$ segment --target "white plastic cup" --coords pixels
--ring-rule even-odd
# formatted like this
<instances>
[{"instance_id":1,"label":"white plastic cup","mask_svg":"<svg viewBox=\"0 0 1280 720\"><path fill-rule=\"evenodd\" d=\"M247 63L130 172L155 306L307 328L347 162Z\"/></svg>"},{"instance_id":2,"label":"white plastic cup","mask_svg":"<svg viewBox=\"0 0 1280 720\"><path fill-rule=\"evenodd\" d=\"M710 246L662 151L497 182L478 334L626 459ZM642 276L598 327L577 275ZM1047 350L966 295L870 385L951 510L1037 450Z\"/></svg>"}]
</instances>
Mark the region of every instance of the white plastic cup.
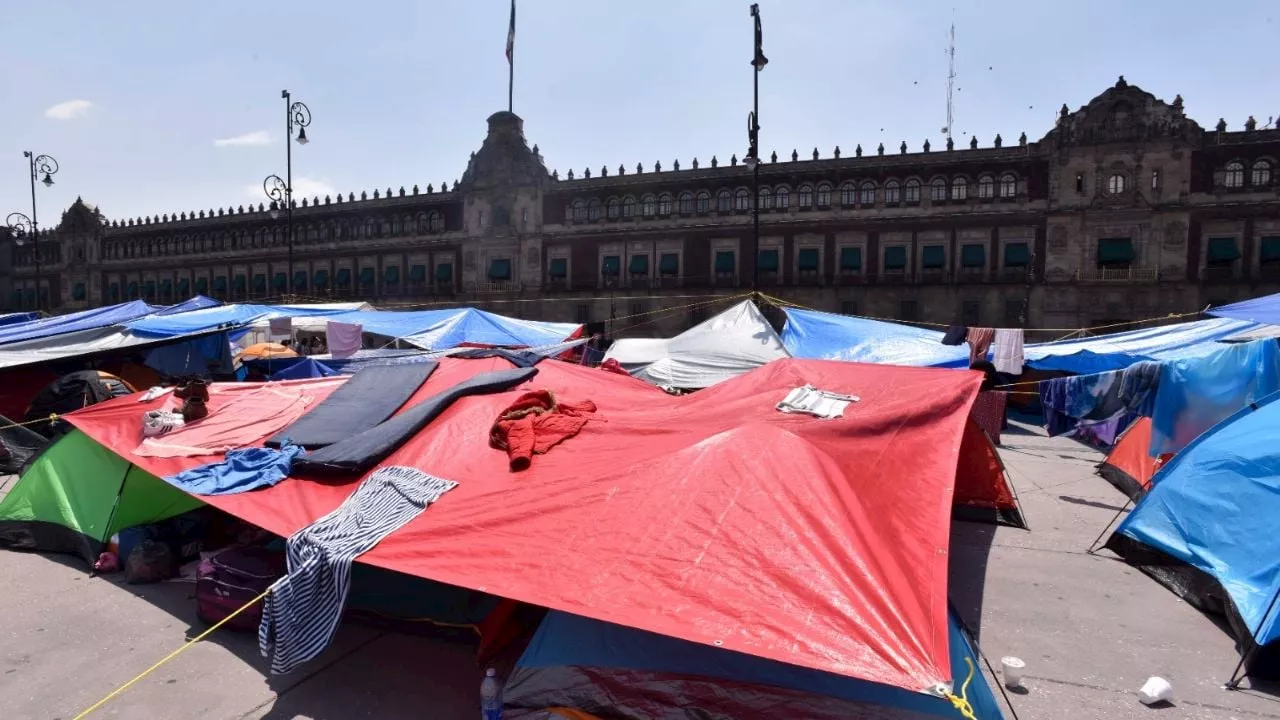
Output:
<instances>
[{"instance_id":1,"label":"white plastic cup","mask_svg":"<svg viewBox=\"0 0 1280 720\"><path fill-rule=\"evenodd\" d=\"M1006 687L1013 689L1022 687L1022 675L1026 665L1022 659L1012 656L1006 656L1001 659L1004 681Z\"/></svg>"},{"instance_id":2,"label":"white plastic cup","mask_svg":"<svg viewBox=\"0 0 1280 720\"><path fill-rule=\"evenodd\" d=\"M1139 700L1145 705L1152 705L1164 701L1170 701L1172 697L1172 688L1170 683L1166 679L1156 676L1152 676L1146 682L1139 691Z\"/></svg>"}]
</instances>

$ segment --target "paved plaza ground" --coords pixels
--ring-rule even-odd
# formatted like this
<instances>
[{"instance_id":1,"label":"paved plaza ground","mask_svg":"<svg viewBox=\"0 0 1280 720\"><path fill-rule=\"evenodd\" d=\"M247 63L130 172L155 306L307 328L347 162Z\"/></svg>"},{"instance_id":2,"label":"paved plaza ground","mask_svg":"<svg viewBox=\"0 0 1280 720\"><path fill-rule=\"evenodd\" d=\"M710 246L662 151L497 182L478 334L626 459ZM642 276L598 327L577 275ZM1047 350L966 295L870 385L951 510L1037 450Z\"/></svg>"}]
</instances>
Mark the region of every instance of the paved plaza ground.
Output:
<instances>
[{"instance_id":1,"label":"paved plaza ground","mask_svg":"<svg viewBox=\"0 0 1280 720\"><path fill-rule=\"evenodd\" d=\"M1136 570L1105 552L1091 556L1084 551L1126 499L1092 471L1101 455L1070 440L1044 437L1038 428L1017 424L1005 436L1001 453L1018 490L1030 530L957 522L952 541L951 599L995 664L1001 655L1020 655L1027 663L1026 691L1009 697L1022 720L1066 720L1126 718L1237 720L1280 717L1280 693L1271 687L1230 692L1221 688L1239 659L1230 637L1215 623ZM348 623L325 655L296 674L278 679L267 676L253 637L222 631L186 652L94 713L93 718L197 718L211 720L285 719L342 720L349 718L475 720L479 674L469 645L400 634ZM204 629L195 616L194 585L125 586L119 576L90 578L79 559L0 551L0 719L67 720ZM1151 709L1138 704L1135 692L1150 674L1170 679L1176 696L1173 706Z\"/></svg>"}]
</instances>

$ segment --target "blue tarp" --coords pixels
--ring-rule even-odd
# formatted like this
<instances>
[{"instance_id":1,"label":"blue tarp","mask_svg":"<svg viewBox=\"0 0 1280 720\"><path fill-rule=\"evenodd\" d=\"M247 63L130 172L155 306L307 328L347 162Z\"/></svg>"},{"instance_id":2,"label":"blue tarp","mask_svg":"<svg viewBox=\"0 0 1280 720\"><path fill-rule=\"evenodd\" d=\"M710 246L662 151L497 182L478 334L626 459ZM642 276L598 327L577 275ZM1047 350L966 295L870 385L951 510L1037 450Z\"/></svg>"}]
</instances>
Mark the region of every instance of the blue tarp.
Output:
<instances>
[{"instance_id":1,"label":"blue tarp","mask_svg":"<svg viewBox=\"0 0 1280 720\"><path fill-rule=\"evenodd\" d=\"M1216 318L1111 334L1102 336L1027 345L1024 350L1026 364L1040 370L1056 370L1082 374L1119 370L1144 360L1166 361L1205 355L1220 349L1219 341L1237 334L1257 329L1258 325L1245 321Z\"/></svg>"},{"instance_id":2,"label":"blue tarp","mask_svg":"<svg viewBox=\"0 0 1280 720\"><path fill-rule=\"evenodd\" d=\"M158 315L170 315L223 305L220 301L201 295L196 295L186 301L169 306L156 313Z\"/></svg>"},{"instance_id":3,"label":"blue tarp","mask_svg":"<svg viewBox=\"0 0 1280 720\"><path fill-rule=\"evenodd\" d=\"M38 318L39 314L35 312L18 312L14 313L0 314L0 326L6 326L19 323L24 323Z\"/></svg>"},{"instance_id":4,"label":"blue tarp","mask_svg":"<svg viewBox=\"0 0 1280 720\"><path fill-rule=\"evenodd\" d=\"M290 307L247 304L236 304L209 307L175 314L158 313L128 323L127 327L135 333L158 336L175 336L210 330L240 328L259 320L277 317L304 317L334 315L343 311L330 308L308 308L301 306Z\"/></svg>"},{"instance_id":5,"label":"blue tarp","mask_svg":"<svg viewBox=\"0 0 1280 720\"><path fill-rule=\"evenodd\" d=\"M147 353L145 364L164 376L173 378L194 377L209 377L210 373L229 374L235 371L229 341L226 333L213 333L182 342L178 342L153 349Z\"/></svg>"},{"instance_id":6,"label":"blue tarp","mask_svg":"<svg viewBox=\"0 0 1280 720\"><path fill-rule=\"evenodd\" d=\"M1150 452L1151 458L1179 451L1200 435L1251 402L1255 402L1280 390L1280 348L1274 340L1267 339L1243 344L1222 345L1219 350L1203 356L1163 363L1153 412Z\"/></svg>"},{"instance_id":7,"label":"blue tarp","mask_svg":"<svg viewBox=\"0 0 1280 720\"><path fill-rule=\"evenodd\" d=\"M567 339L582 328L579 324L532 321L507 317L472 308L454 308L449 309L414 311L352 311L333 316L334 321L361 324L364 332L403 340L424 349L443 350L466 344L509 347L527 347L553 344Z\"/></svg>"},{"instance_id":8,"label":"blue tarp","mask_svg":"<svg viewBox=\"0 0 1280 720\"><path fill-rule=\"evenodd\" d=\"M1262 626L1268 605L1280 590L1280 534L1275 531L1280 514L1280 409L1280 394L1272 394L1254 406L1248 406L1202 435L1175 456L1155 475L1153 487L1115 531L1213 576L1229 596L1257 643L1264 646L1280 638L1280 613L1273 612Z\"/></svg>"},{"instance_id":9,"label":"blue tarp","mask_svg":"<svg viewBox=\"0 0 1280 720\"><path fill-rule=\"evenodd\" d=\"M287 380L328 377L341 374L325 364L309 357L302 357L292 364L269 375L269 380ZM277 366L280 361L276 361Z\"/></svg>"},{"instance_id":10,"label":"blue tarp","mask_svg":"<svg viewBox=\"0 0 1280 720\"><path fill-rule=\"evenodd\" d=\"M387 348L360 350L353 356L339 359L324 355L313 357L258 359L245 361L244 365L250 368L269 375L273 378L281 372L288 372L296 365L301 364L305 360L310 359L339 374L353 374L364 368L414 364L432 362L439 359L440 354L419 350L400 350Z\"/></svg>"},{"instance_id":11,"label":"blue tarp","mask_svg":"<svg viewBox=\"0 0 1280 720\"><path fill-rule=\"evenodd\" d=\"M947 718L962 717L947 700L920 693L788 664L553 610L548 612L518 662L508 692L508 700L519 701L519 675L530 669L568 667L587 668L590 676L613 669L708 677L757 685L774 686L811 694L902 709ZM996 700L982 673L977 657L953 614L948 616L951 669L957 694L969 671L964 658L972 660L975 670L967 695L979 719L988 720L1003 718Z\"/></svg>"},{"instance_id":12,"label":"blue tarp","mask_svg":"<svg viewBox=\"0 0 1280 720\"><path fill-rule=\"evenodd\" d=\"M787 319L781 334L783 345L794 357L909 366L968 367L968 346L947 346L941 344L942 332L894 323L815 311L786 308Z\"/></svg>"},{"instance_id":13,"label":"blue tarp","mask_svg":"<svg viewBox=\"0 0 1280 720\"><path fill-rule=\"evenodd\" d=\"M154 312L158 309L139 300L130 302L63 315L29 321L0 327L0 344L4 344L47 337L71 332L101 328L128 322Z\"/></svg>"},{"instance_id":14,"label":"blue tarp","mask_svg":"<svg viewBox=\"0 0 1280 720\"><path fill-rule=\"evenodd\" d=\"M1210 309L1207 314L1222 318L1227 318L1274 325L1280 325L1280 293L1278 293Z\"/></svg>"}]
</instances>

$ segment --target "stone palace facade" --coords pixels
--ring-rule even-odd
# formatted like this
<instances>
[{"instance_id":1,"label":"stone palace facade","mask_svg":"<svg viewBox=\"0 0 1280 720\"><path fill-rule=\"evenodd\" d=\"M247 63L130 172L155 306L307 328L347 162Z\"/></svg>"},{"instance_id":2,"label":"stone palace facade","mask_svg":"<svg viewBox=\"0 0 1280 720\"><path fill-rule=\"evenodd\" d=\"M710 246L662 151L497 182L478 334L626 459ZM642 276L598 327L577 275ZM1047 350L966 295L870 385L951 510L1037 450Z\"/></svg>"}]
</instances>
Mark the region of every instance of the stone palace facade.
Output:
<instances>
[{"instance_id":1,"label":"stone palace facade","mask_svg":"<svg viewBox=\"0 0 1280 720\"><path fill-rule=\"evenodd\" d=\"M297 200L293 266L287 267L286 221L258 205L108 222L95 208L78 200L41 242L44 308L59 312L141 298L161 304L199 293L231 301L276 300L288 292L310 299L361 299L387 306L473 305L519 317L601 324L618 317L617 332L669 335L704 317L706 309L654 312L697 305L703 296L744 293L752 287L803 306L835 312L930 322L1068 328L1160 316L1280 290L1280 129L1257 129L1251 118L1243 131L1206 130L1184 114L1181 96L1167 103L1122 79L1073 113L1064 105L1054 127L1042 138L942 146L892 147L765 156L761 165L759 248L753 247L751 173L736 159L549 173L536 145L528 147L520 117L503 111L488 118L488 134L454 185ZM32 247L0 243L0 298L10 310L34 307L36 288Z\"/></svg>"}]
</instances>

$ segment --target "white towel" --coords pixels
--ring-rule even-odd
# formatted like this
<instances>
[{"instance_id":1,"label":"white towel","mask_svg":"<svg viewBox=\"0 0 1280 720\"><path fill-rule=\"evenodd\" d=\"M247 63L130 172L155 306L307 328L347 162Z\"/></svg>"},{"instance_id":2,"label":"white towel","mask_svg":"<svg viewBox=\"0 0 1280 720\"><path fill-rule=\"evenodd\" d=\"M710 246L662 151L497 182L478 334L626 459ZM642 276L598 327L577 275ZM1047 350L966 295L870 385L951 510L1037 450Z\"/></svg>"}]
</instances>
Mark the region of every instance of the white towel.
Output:
<instances>
[{"instance_id":1,"label":"white towel","mask_svg":"<svg viewBox=\"0 0 1280 720\"><path fill-rule=\"evenodd\" d=\"M850 404L859 400L858 396L839 394L814 388L811 384L792 389L783 400L777 404L776 409L785 413L803 413L826 419L842 417L845 409Z\"/></svg>"},{"instance_id":2,"label":"white towel","mask_svg":"<svg viewBox=\"0 0 1280 720\"><path fill-rule=\"evenodd\" d=\"M327 321L326 342L331 357L335 359L342 359L353 356L361 349L362 341L362 324L357 324Z\"/></svg>"},{"instance_id":3,"label":"white towel","mask_svg":"<svg viewBox=\"0 0 1280 720\"><path fill-rule=\"evenodd\" d=\"M993 342L994 366L997 372L1017 375L1022 373L1024 361L1024 331L1020 329L995 329Z\"/></svg>"}]
</instances>

